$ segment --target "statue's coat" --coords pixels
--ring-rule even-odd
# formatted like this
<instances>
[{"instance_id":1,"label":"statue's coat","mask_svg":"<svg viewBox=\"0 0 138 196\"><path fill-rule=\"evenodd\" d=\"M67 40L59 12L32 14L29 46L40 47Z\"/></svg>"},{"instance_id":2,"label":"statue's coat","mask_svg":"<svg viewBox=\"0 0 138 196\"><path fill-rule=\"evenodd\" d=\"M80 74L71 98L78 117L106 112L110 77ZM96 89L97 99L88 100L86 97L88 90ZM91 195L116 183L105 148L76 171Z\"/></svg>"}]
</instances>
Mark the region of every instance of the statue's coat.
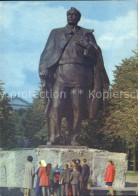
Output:
<instances>
[{"instance_id":1,"label":"statue's coat","mask_svg":"<svg viewBox=\"0 0 138 196\"><path fill-rule=\"evenodd\" d=\"M84 118L82 119L95 117L97 113L103 102L102 97L100 98L96 97L96 93L98 92L102 93L108 90L109 84L109 80L105 70L102 55L101 50L97 44L94 37L92 33L94 31L92 30L87 29L80 27L79 26L79 31L78 33L83 36L83 37L88 36L89 40L89 42L93 47L95 51L95 55L97 56L97 63L94 65L92 64L94 67L94 80L93 95L91 98L90 105L86 105L89 109L89 114L83 117ZM70 39L69 33L70 34L69 30L66 25L66 27L55 29L52 30L49 37L43 52L42 53L40 60L39 69L39 73L40 77L48 70L55 72L56 69L58 65L58 62L64 50ZM44 86L46 90L50 88L48 87L49 85L52 90L52 81L50 85L50 80L42 80L43 88ZM48 111L49 111L49 107L46 107ZM49 103L47 100L47 104L51 105Z\"/></svg>"}]
</instances>

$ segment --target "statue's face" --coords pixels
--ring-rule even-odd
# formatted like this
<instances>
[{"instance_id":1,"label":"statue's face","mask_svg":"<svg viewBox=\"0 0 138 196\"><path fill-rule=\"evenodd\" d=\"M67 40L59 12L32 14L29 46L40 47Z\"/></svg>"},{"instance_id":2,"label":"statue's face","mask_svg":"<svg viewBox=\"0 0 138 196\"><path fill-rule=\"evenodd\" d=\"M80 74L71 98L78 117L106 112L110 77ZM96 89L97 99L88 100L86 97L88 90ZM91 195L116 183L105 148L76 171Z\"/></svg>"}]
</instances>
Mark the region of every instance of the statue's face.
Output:
<instances>
[{"instance_id":1,"label":"statue's face","mask_svg":"<svg viewBox=\"0 0 138 196\"><path fill-rule=\"evenodd\" d=\"M67 20L68 24L73 25L77 24L79 22L80 18L77 11L73 10L71 10L67 12Z\"/></svg>"}]
</instances>

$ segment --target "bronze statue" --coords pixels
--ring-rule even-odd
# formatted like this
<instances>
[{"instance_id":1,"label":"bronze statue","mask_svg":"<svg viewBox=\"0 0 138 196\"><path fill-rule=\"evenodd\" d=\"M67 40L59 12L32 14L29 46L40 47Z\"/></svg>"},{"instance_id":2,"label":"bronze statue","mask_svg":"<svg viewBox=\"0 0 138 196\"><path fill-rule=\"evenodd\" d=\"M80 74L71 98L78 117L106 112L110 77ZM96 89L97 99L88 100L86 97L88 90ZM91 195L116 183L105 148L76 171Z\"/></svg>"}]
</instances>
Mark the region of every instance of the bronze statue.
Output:
<instances>
[{"instance_id":1,"label":"bronze statue","mask_svg":"<svg viewBox=\"0 0 138 196\"><path fill-rule=\"evenodd\" d=\"M39 73L43 88L45 92L46 102L46 114L47 124L49 132L49 143L54 145L56 138L60 137L61 122L63 117L66 117L70 134L70 145L77 145L78 136L80 132L81 122L84 119L88 119L94 117L102 106L103 99L102 97L102 93L108 90L109 80L105 70L101 51L95 40L94 35L92 34L94 30L86 29L81 27L77 25L81 17L81 13L76 9L72 7L67 13L67 21L68 23L65 27L52 30L40 59Z\"/></svg>"}]
</instances>

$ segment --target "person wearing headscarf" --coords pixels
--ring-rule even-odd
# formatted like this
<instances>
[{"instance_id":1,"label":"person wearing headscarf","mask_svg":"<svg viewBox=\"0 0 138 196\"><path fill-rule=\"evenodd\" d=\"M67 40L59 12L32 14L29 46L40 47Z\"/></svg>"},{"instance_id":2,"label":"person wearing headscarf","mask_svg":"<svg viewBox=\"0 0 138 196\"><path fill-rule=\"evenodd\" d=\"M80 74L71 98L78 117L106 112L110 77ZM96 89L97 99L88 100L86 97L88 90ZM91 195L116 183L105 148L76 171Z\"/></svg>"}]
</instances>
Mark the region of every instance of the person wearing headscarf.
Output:
<instances>
[{"instance_id":1,"label":"person wearing headscarf","mask_svg":"<svg viewBox=\"0 0 138 196\"><path fill-rule=\"evenodd\" d=\"M42 188L42 190L43 196L46 196L46 192L48 196L50 196L50 187L51 183L49 177L51 168L50 166L46 164L45 160L42 160L40 161L41 165L38 176L39 176L40 180L40 184L39 184Z\"/></svg>"}]
</instances>

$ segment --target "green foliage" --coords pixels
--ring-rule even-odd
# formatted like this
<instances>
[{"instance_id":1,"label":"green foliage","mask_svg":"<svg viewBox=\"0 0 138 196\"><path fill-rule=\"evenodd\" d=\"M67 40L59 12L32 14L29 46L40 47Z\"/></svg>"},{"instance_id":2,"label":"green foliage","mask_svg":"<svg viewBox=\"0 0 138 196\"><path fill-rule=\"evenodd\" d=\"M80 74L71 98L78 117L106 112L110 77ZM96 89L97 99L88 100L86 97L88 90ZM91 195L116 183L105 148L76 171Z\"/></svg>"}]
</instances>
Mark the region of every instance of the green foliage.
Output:
<instances>
[{"instance_id":1,"label":"green foliage","mask_svg":"<svg viewBox=\"0 0 138 196\"><path fill-rule=\"evenodd\" d=\"M23 124L24 118L25 120L26 111L22 109L21 109L17 111L12 111L12 112L11 116L14 123L14 138L16 142L16 146L14 147L18 146L16 147L20 147L24 145L24 142L26 138L25 135L25 129Z\"/></svg>"},{"instance_id":2,"label":"green foliage","mask_svg":"<svg viewBox=\"0 0 138 196\"><path fill-rule=\"evenodd\" d=\"M107 141L108 140L108 136L107 138L105 134L104 136L103 129L103 128L105 121L105 117L103 113L102 114L102 110L97 117L96 119L88 120L84 120L82 123L81 133L80 135L79 142L80 144L85 146L85 145L92 148L105 149L109 145Z\"/></svg>"},{"instance_id":3,"label":"green foliage","mask_svg":"<svg viewBox=\"0 0 138 196\"><path fill-rule=\"evenodd\" d=\"M36 98L34 98L33 103L27 112L23 123L24 123L25 130L25 134L26 138L28 138L31 145L35 147L41 144L46 144L46 142L48 139L48 132L46 127L45 110L44 98L40 97L41 91L41 89L37 94Z\"/></svg>"},{"instance_id":4,"label":"green foliage","mask_svg":"<svg viewBox=\"0 0 138 196\"><path fill-rule=\"evenodd\" d=\"M12 108L11 107L9 104L8 94L4 94L4 90L3 85L4 84L0 83L0 147L2 147L7 146L11 144L11 145L15 143L14 136L13 138L14 132L14 123L12 118L11 115Z\"/></svg>"},{"instance_id":5,"label":"green foliage","mask_svg":"<svg viewBox=\"0 0 138 196\"><path fill-rule=\"evenodd\" d=\"M3 89L3 84L0 80L0 118L4 117L3 116L3 112L1 111L3 111L3 107L2 102L4 94Z\"/></svg>"},{"instance_id":6,"label":"green foliage","mask_svg":"<svg viewBox=\"0 0 138 196\"><path fill-rule=\"evenodd\" d=\"M137 97L138 75L138 53L134 53L136 55L128 59L123 60L120 66L116 66L116 70L114 72L114 80L110 93L112 96L109 100L108 115L106 119L106 123L104 129L105 133L117 138L119 137L126 146L128 148L133 148L137 146L138 142L138 115L137 117L138 112ZM113 96L115 92L119 96Z\"/></svg>"}]
</instances>

